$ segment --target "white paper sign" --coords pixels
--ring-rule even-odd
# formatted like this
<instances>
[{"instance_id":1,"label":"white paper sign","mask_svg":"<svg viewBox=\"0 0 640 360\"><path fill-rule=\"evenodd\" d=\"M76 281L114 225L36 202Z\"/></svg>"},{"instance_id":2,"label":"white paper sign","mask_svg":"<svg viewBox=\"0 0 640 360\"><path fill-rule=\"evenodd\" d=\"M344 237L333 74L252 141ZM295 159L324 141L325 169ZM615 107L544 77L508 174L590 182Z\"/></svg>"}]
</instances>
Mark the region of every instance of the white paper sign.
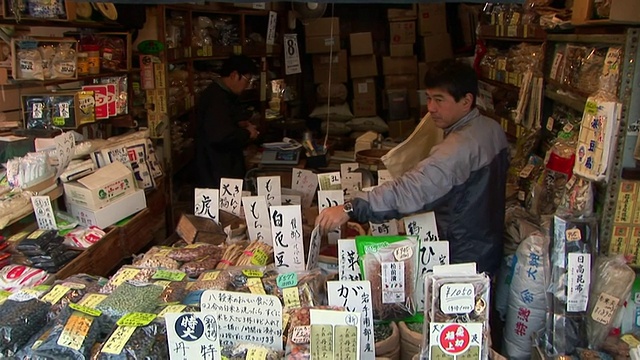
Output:
<instances>
[{"instance_id":1,"label":"white paper sign","mask_svg":"<svg viewBox=\"0 0 640 360\"><path fill-rule=\"evenodd\" d=\"M340 170L341 175L343 178L348 174L353 172L359 168L359 164L355 162L353 163L344 163L340 164L340 166L341 172Z\"/></svg>"},{"instance_id":2,"label":"white paper sign","mask_svg":"<svg viewBox=\"0 0 640 360\"><path fill-rule=\"evenodd\" d=\"M285 64L285 74L288 75L297 74L302 72L300 62L298 46L297 39L297 34L284 34L284 42Z\"/></svg>"},{"instance_id":3,"label":"white paper sign","mask_svg":"<svg viewBox=\"0 0 640 360\"><path fill-rule=\"evenodd\" d=\"M319 226L316 226L313 230L311 235L309 248L309 252L307 262L307 270L312 270L318 266L318 261L320 252L321 240L322 239L321 232Z\"/></svg>"},{"instance_id":4,"label":"white paper sign","mask_svg":"<svg viewBox=\"0 0 640 360\"><path fill-rule=\"evenodd\" d=\"M31 199L32 205L39 229L48 230L57 230L57 226L54 213L52 208L51 201L49 196L32 196Z\"/></svg>"},{"instance_id":5,"label":"white paper sign","mask_svg":"<svg viewBox=\"0 0 640 360\"><path fill-rule=\"evenodd\" d=\"M290 271L305 271L305 266L301 209L299 205L292 205L288 206L274 206L270 207L271 228L273 240L274 256L276 266Z\"/></svg>"},{"instance_id":6,"label":"white paper sign","mask_svg":"<svg viewBox=\"0 0 640 360\"><path fill-rule=\"evenodd\" d=\"M277 20L277 13L273 11L269 11L269 19L267 31L266 42L267 45L274 45L275 41L276 30Z\"/></svg>"},{"instance_id":7,"label":"white paper sign","mask_svg":"<svg viewBox=\"0 0 640 360\"><path fill-rule=\"evenodd\" d=\"M589 298L591 266L591 255L582 253L568 253L568 283L567 306L567 312L581 312L586 311Z\"/></svg>"},{"instance_id":8,"label":"white paper sign","mask_svg":"<svg viewBox=\"0 0 640 360\"><path fill-rule=\"evenodd\" d=\"M244 213L250 240L258 240L271 246L272 242L272 238L269 214L265 197L263 196L248 196L242 198Z\"/></svg>"},{"instance_id":9,"label":"white paper sign","mask_svg":"<svg viewBox=\"0 0 640 360\"><path fill-rule=\"evenodd\" d=\"M282 199L281 180L280 176L271 176L267 177L257 177L257 192L259 196L265 196L266 200L268 206L277 206L282 205Z\"/></svg>"},{"instance_id":10,"label":"white paper sign","mask_svg":"<svg viewBox=\"0 0 640 360\"><path fill-rule=\"evenodd\" d=\"M417 311L423 311L425 304L425 284L424 279L425 275L432 272L435 266L449 265L450 258L449 253L449 242L442 240L440 241L420 241L418 263L418 278L419 280L416 287L415 295L416 307Z\"/></svg>"},{"instance_id":11,"label":"white paper sign","mask_svg":"<svg viewBox=\"0 0 640 360\"><path fill-rule=\"evenodd\" d=\"M277 296L211 290L207 290L202 293L200 304L202 311L214 311L217 315L221 346L234 345L240 343L250 343L259 344L282 351L282 304Z\"/></svg>"},{"instance_id":12,"label":"white paper sign","mask_svg":"<svg viewBox=\"0 0 640 360\"><path fill-rule=\"evenodd\" d=\"M241 216L241 203L242 193L243 179L237 179L221 178L220 188L219 192L220 196L220 209L228 212L237 216Z\"/></svg>"},{"instance_id":13,"label":"white paper sign","mask_svg":"<svg viewBox=\"0 0 640 360\"><path fill-rule=\"evenodd\" d=\"M169 356L171 360L191 360L195 359L210 360L221 360L220 341L220 332L218 326L218 322L217 315L212 312L193 312L191 313L168 313L164 315L165 319L169 352Z\"/></svg>"},{"instance_id":14,"label":"white paper sign","mask_svg":"<svg viewBox=\"0 0 640 360\"><path fill-rule=\"evenodd\" d=\"M282 205L302 205L302 197L299 195L282 195Z\"/></svg>"},{"instance_id":15,"label":"white paper sign","mask_svg":"<svg viewBox=\"0 0 640 360\"><path fill-rule=\"evenodd\" d=\"M468 313L474 310L475 304L475 292L473 284L467 284L462 283L458 284L444 284L440 289L440 309L446 314L455 314Z\"/></svg>"},{"instance_id":16,"label":"white paper sign","mask_svg":"<svg viewBox=\"0 0 640 360\"><path fill-rule=\"evenodd\" d=\"M436 224L435 212L427 212L429 213L424 213L406 217L404 219L406 234L411 235L418 236L418 239L422 241L435 241L439 240L438 231Z\"/></svg>"},{"instance_id":17,"label":"white paper sign","mask_svg":"<svg viewBox=\"0 0 640 360\"><path fill-rule=\"evenodd\" d=\"M214 220L217 223L219 223L219 189L196 188L194 198L194 216L202 217Z\"/></svg>"},{"instance_id":18,"label":"white paper sign","mask_svg":"<svg viewBox=\"0 0 640 360\"><path fill-rule=\"evenodd\" d=\"M321 213L326 208L345 204L344 203L344 198L342 190L318 190L318 204Z\"/></svg>"},{"instance_id":19,"label":"white paper sign","mask_svg":"<svg viewBox=\"0 0 640 360\"><path fill-rule=\"evenodd\" d=\"M294 168L292 171L292 190L300 192L302 197L302 204L300 204L306 208L311 207L316 190L318 186L318 180L316 175L311 171L302 169L298 169Z\"/></svg>"},{"instance_id":20,"label":"white paper sign","mask_svg":"<svg viewBox=\"0 0 640 360\"><path fill-rule=\"evenodd\" d=\"M360 280L360 276L359 257L356 248L355 239L340 239L338 242L338 257L339 279L343 281L355 281Z\"/></svg>"},{"instance_id":21,"label":"white paper sign","mask_svg":"<svg viewBox=\"0 0 640 360\"><path fill-rule=\"evenodd\" d=\"M58 158L58 167L56 173L56 178L58 178L67 167L71 160L74 154L75 140L73 133L69 131L55 137L54 140L56 148L56 154Z\"/></svg>"},{"instance_id":22,"label":"white paper sign","mask_svg":"<svg viewBox=\"0 0 640 360\"><path fill-rule=\"evenodd\" d=\"M361 333L361 314L349 312L326 310L310 309L311 336L311 353L313 359L321 359L325 357L312 355L317 354L319 350L313 347L321 342L314 338L314 333L317 329L316 325L330 325L332 328L333 342L328 344L333 351L328 354L334 354L329 358L336 359L344 359L357 360L361 359L359 350L354 353L346 356L339 356L343 341L339 329L341 327L355 327L355 338L356 344L355 349L360 349L360 336L356 336ZM320 352L326 355L327 352Z\"/></svg>"},{"instance_id":23,"label":"white paper sign","mask_svg":"<svg viewBox=\"0 0 640 360\"><path fill-rule=\"evenodd\" d=\"M380 185L388 181L393 181L393 178L390 173L389 170L384 169L380 169L379 171L378 169L378 185Z\"/></svg>"},{"instance_id":24,"label":"white paper sign","mask_svg":"<svg viewBox=\"0 0 640 360\"><path fill-rule=\"evenodd\" d=\"M360 337L361 346L360 351L362 359L375 359L375 342L373 334L373 320L370 281L327 281L328 305L343 307L350 312L356 312L361 314L361 327L363 330Z\"/></svg>"},{"instance_id":25,"label":"white paper sign","mask_svg":"<svg viewBox=\"0 0 640 360\"><path fill-rule=\"evenodd\" d=\"M362 186L363 179L362 181L363 174L360 172L356 172L352 173L349 173L343 176L341 185L343 190L345 199L350 200L353 198L353 194L361 190Z\"/></svg>"},{"instance_id":26,"label":"white paper sign","mask_svg":"<svg viewBox=\"0 0 640 360\"><path fill-rule=\"evenodd\" d=\"M342 190L341 183L341 177L340 172L332 172L328 173L317 174L320 190Z\"/></svg>"},{"instance_id":27,"label":"white paper sign","mask_svg":"<svg viewBox=\"0 0 640 360\"><path fill-rule=\"evenodd\" d=\"M404 262L382 262L382 300L383 304L394 303L404 303L405 299L405 287Z\"/></svg>"},{"instance_id":28,"label":"white paper sign","mask_svg":"<svg viewBox=\"0 0 640 360\"><path fill-rule=\"evenodd\" d=\"M464 356L465 359L483 359L482 342L483 323L441 323L431 322L429 334L430 339L427 359L440 358L443 354L445 359L454 356L453 359L462 359L462 356L475 347L474 351L479 355L476 357Z\"/></svg>"},{"instance_id":29,"label":"white paper sign","mask_svg":"<svg viewBox=\"0 0 640 360\"><path fill-rule=\"evenodd\" d=\"M388 221L381 224L375 224L370 222L370 228L373 236L378 236L397 235L399 234L397 220L393 219Z\"/></svg>"}]
</instances>

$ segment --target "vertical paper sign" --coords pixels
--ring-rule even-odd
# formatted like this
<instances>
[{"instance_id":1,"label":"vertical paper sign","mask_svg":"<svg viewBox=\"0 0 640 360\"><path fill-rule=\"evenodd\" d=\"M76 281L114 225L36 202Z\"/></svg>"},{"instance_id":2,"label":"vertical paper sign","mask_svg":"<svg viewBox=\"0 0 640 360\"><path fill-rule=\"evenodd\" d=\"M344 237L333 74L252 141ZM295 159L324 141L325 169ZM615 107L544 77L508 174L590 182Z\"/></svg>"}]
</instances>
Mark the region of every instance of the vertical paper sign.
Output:
<instances>
[{"instance_id":1,"label":"vertical paper sign","mask_svg":"<svg viewBox=\"0 0 640 360\"><path fill-rule=\"evenodd\" d=\"M455 360L470 359L482 359L482 339L483 323L466 323L462 324L454 323L438 323L432 322L430 325L430 330L428 335L430 339L428 354L428 359L451 359Z\"/></svg>"},{"instance_id":2,"label":"vertical paper sign","mask_svg":"<svg viewBox=\"0 0 640 360\"><path fill-rule=\"evenodd\" d=\"M442 240L440 241L420 241L418 268L418 282L416 286L415 297L416 307L417 311L423 311L425 303L425 283L424 279L426 274L433 272L434 266L449 265L450 258L449 255L449 242Z\"/></svg>"},{"instance_id":3,"label":"vertical paper sign","mask_svg":"<svg viewBox=\"0 0 640 360\"><path fill-rule=\"evenodd\" d=\"M305 209L312 205L314 195L318 186L318 180L316 175L312 171L294 168L292 171L292 190L300 192L302 197L302 205Z\"/></svg>"},{"instance_id":4,"label":"vertical paper sign","mask_svg":"<svg viewBox=\"0 0 640 360\"><path fill-rule=\"evenodd\" d=\"M56 154L58 158L58 167L56 173L56 179L66 169L72 158L74 154L75 140L72 132L65 132L55 137L54 140L56 148Z\"/></svg>"},{"instance_id":5,"label":"vertical paper sign","mask_svg":"<svg viewBox=\"0 0 640 360\"><path fill-rule=\"evenodd\" d=\"M319 211L321 212L325 209L334 206L344 205L344 196L342 190L318 190L318 199ZM331 244L335 244L341 236L341 228L339 227L329 231L327 235L328 241Z\"/></svg>"},{"instance_id":6,"label":"vertical paper sign","mask_svg":"<svg viewBox=\"0 0 640 360\"><path fill-rule=\"evenodd\" d=\"M360 350L363 360L368 359L375 360L375 342L373 334L373 322L370 281L327 281L328 291L328 305L343 307L350 312L356 312L361 314L361 324L362 332L360 338L361 345Z\"/></svg>"},{"instance_id":7,"label":"vertical paper sign","mask_svg":"<svg viewBox=\"0 0 640 360\"><path fill-rule=\"evenodd\" d=\"M165 319L169 352L169 356L171 360L192 360L196 359L209 360L221 360L220 341L220 336L217 314L210 312L174 313L167 313L164 315Z\"/></svg>"},{"instance_id":8,"label":"vertical paper sign","mask_svg":"<svg viewBox=\"0 0 640 360\"><path fill-rule=\"evenodd\" d=\"M357 163L344 163L340 164L341 171L340 172L342 177L344 177L349 173L351 173L355 171L359 168L359 164Z\"/></svg>"},{"instance_id":9,"label":"vertical paper sign","mask_svg":"<svg viewBox=\"0 0 640 360\"><path fill-rule=\"evenodd\" d=\"M32 196L31 199L32 204L39 229L48 230L57 230L57 226L54 214L49 196Z\"/></svg>"},{"instance_id":10,"label":"vertical paper sign","mask_svg":"<svg viewBox=\"0 0 640 360\"><path fill-rule=\"evenodd\" d=\"M273 240L274 255L276 266L291 271L305 271L305 266L303 236L301 213L301 209L299 205L292 205L288 206L276 206L270 207L271 228Z\"/></svg>"},{"instance_id":11,"label":"vertical paper sign","mask_svg":"<svg viewBox=\"0 0 640 360\"><path fill-rule=\"evenodd\" d=\"M301 69L299 54L297 39L297 34L284 34L284 42L285 64L285 74L288 75L297 74L302 72Z\"/></svg>"},{"instance_id":12,"label":"vertical paper sign","mask_svg":"<svg viewBox=\"0 0 640 360\"><path fill-rule=\"evenodd\" d=\"M377 173L378 173L378 185L380 185L384 183L389 181L393 181L393 178L390 173L389 170L384 169L380 169Z\"/></svg>"},{"instance_id":13,"label":"vertical paper sign","mask_svg":"<svg viewBox=\"0 0 640 360\"><path fill-rule=\"evenodd\" d=\"M273 11L269 11L269 18L266 37L266 44L269 45L274 45L275 41L277 21L277 13Z\"/></svg>"},{"instance_id":14,"label":"vertical paper sign","mask_svg":"<svg viewBox=\"0 0 640 360\"><path fill-rule=\"evenodd\" d=\"M436 224L435 212L427 212L429 213L424 213L406 217L404 219L406 234L409 235L417 236L420 241L435 241L439 240L438 232Z\"/></svg>"},{"instance_id":15,"label":"vertical paper sign","mask_svg":"<svg viewBox=\"0 0 640 360\"><path fill-rule=\"evenodd\" d=\"M357 360L361 359L360 352L360 336L357 335L361 333L361 314L341 311L310 309L311 338L311 359L326 359Z\"/></svg>"},{"instance_id":16,"label":"vertical paper sign","mask_svg":"<svg viewBox=\"0 0 640 360\"><path fill-rule=\"evenodd\" d=\"M237 216L240 216L241 212L241 207L240 207L242 195L243 179L236 179L222 178L221 180L219 193L220 195L220 209L228 212Z\"/></svg>"},{"instance_id":17,"label":"vertical paper sign","mask_svg":"<svg viewBox=\"0 0 640 360\"><path fill-rule=\"evenodd\" d=\"M283 350L282 346L283 310L281 302L277 296L209 290L205 290L201 296L200 305L202 311L214 311L217 315L220 338L220 344L224 346L242 343L254 343L278 350Z\"/></svg>"},{"instance_id":18,"label":"vertical paper sign","mask_svg":"<svg viewBox=\"0 0 640 360\"><path fill-rule=\"evenodd\" d=\"M568 253L568 278L567 311L572 312L582 312L586 311L589 298L591 266L591 255L583 253ZM531 275L535 276L535 272ZM528 277L530 272L527 272Z\"/></svg>"},{"instance_id":19,"label":"vertical paper sign","mask_svg":"<svg viewBox=\"0 0 640 360\"><path fill-rule=\"evenodd\" d=\"M363 179L362 181L363 174L360 172L355 172L351 173L348 173L342 176L341 184L344 194L345 199L350 200L353 198L353 194L361 190L362 186Z\"/></svg>"},{"instance_id":20,"label":"vertical paper sign","mask_svg":"<svg viewBox=\"0 0 640 360\"><path fill-rule=\"evenodd\" d=\"M313 230L311 235L309 248L309 252L306 266L308 270L312 270L318 266L318 260L320 252L321 240L321 231L317 225Z\"/></svg>"},{"instance_id":21,"label":"vertical paper sign","mask_svg":"<svg viewBox=\"0 0 640 360\"><path fill-rule=\"evenodd\" d=\"M278 206L282 205L282 198L281 181L280 176L272 176L268 177L257 177L257 192L259 196L264 196L266 200L268 206Z\"/></svg>"},{"instance_id":22,"label":"vertical paper sign","mask_svg":"<svg viewBox=\"0 0 640 360\"><path fill-rule=\"evenodd\" d=\"M256 240L271 245L272 243L272 238L269 214L265 197L263 196L248 196L242 198L244 213L250 240Z\"/></svg>"},{"instance_id":23,"label":"vertical paper sign","mask_svg":"<svg viewBox=\"0 0 640 360\"><path fill-rule=\"evenodd\" d=\"M355 239L340 239L338 242L338 254L339 280L344 281L356 281L360 280L360 276L359 257L356 248Z\"/></svg>"},{"instance_id":24,"label":"vertical paper sign","mask_svg":"<svg viewBox=\"0 0 640 360\"><path fill-rule=\"evenodd\" d=\"M282 194L282 205L302 205L302 197L299 195Z\"/></svg>"},{"instance_id":25,"label":"vertical paper sign","mask_svg":"<svg viewBox=\"0 0 640 360\"><path fill-rule=\"evenodd\" d=\"M200 217L208 218L213 220L219 224L219 189L196 188L194 192L194 215Z\"/></svg>"},{"instance_id":26,"label":"vertical paper sign","mask_svg":"<svg viewBox=\"0 0 640 360\"><path fill-rule=\"evenodd\" d=\"M330 173L323 173L317 175L320 188L320 190L342 190L341 181L341 177L340 172L332 172Z\"/></svg>"},{"instance_id":27,"label":"vertical paper sign","mask_svg":"<svg viewBox=\"0 0 640 360\"><path fill-rule=\"evenodd\" d=\"M398 235L398 225L397 220L393 219L392 220L379 224L375 224L370 222L370 227L372 235L377 236Z\"/></svg>"}]
</instances>

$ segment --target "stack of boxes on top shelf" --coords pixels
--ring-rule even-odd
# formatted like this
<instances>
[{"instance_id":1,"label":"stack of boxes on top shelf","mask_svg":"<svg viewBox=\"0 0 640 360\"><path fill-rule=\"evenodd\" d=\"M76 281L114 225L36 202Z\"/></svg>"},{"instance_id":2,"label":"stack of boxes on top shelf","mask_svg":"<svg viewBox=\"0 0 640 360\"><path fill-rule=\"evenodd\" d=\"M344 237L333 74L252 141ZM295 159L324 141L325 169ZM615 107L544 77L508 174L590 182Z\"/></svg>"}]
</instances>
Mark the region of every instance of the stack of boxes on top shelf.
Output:
<instances>
[{"instance_id":1,"label":"stack of boxes on top shelf","mask_svg":"<svg viewBox=\"0 0 640 360\"><path fill-rule=\"evenodd\" d=\"M370 32L363 32L350 34L350 70L353 93L352 107L355 118L377 116L376 76L378 75L378 71L376 57L374 54L372 35Z\"/></svg>"}]
</instances>

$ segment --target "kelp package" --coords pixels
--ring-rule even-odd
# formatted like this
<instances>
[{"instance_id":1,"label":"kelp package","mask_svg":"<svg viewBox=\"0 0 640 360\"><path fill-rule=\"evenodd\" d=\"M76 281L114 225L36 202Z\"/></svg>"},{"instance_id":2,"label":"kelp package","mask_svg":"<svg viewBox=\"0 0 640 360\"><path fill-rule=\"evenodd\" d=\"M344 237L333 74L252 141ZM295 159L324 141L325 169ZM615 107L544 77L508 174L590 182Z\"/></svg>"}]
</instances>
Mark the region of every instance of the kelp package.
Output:
<instances>
[{"instance_id":1,"label":"kelp package","mask_svg":"<svg viewBox=\"0 0 640 360\"><path fill-rule=\"evenodd\" d=\"M357 236L356 245L359 256L361 272L364 280L370 281L371 285L373 312L374 320L394 320L407 318L415 314L416 308L414 297L416 284L419 248L417 238L409 236Z\"/></svg>"}]
</instances>

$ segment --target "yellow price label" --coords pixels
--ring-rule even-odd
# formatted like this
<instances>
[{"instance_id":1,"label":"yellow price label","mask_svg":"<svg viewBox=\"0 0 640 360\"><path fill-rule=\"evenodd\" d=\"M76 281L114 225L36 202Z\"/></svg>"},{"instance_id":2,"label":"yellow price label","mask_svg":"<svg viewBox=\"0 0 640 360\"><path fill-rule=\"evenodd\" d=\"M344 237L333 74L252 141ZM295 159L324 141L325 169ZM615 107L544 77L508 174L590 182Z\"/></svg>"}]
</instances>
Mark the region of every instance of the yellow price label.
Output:
<instances>
[{"instance_id":1,"label":"yellow price label","mask_svg":"<svg viewBox=\"0 0 640 360\"><path fill-rule=\"evenodd\" d=\"M266 358L268 354L268 350L264 348L251 348L247 353L246 359L249 360L266 360Z\"/></svg>"},{"instance_id":2,"label":"yellow price label","mask_svg":"<svg viewBox=\"0 0 640 360\"><path fill-rule=\"evenodd\" d=\"M71 290L69 287L61 285L55 285L48 293L41 298L42 301L44 301L48 302L52 304L56 304L63 297Z\"/></svg>"},{"instance_id":3,"label":"yellow price label","mask_svg":"<svg viewBox=\"0 0 640 360\"><path fill-rule=\"evenodd\" d=\"M103 353L118 355L122 352L123 349L129 339L135 331L137 327L125 326L118 326L116 329L102 347L100 351Z\"/></svg>"},{"instance_id":4,"label":"yellow price label","mask_svg":"<svg viewBox=\"0 0 640 360\"><path fill-rule=\"evenodd\" d=\"M129 268L126 268L122 269L112 278L111 283L116 286L118 286L125 282L125 281L133 279L141 270L139 269Z\"/></svg>"},{"instance_id":5,"label":"yellow price label","mask_svg":"<svg viewBox=\"0 0 640 360\"><path fill-rule=\"evenodd\" d=\"M4 290L0 290L0 298L5 298L9 297L12 293L8 291Z\"/></svg>"},{"instance_id":6,"label":"yellow price label","mask_svg":"<svg viewBox=\"0 0 640 360\"><path fill-rule=\"evenodd\" d=\"M298 287L291 287L283 289L282 288L283 298L283 302L285 307L290 309L295 308L300 308L301 306Z\"/></svg>"},{"instance_id":7,"label":"yellow price label","mask_svg":"<svg viewBox=\"0 0 640 360\"><path fill-rule=\"evenodd\" d=\"M157 285L161 286L165 288L169 286L171 283L171 281L165 280L157 280L159 281L155 281L154 284Z\"/></svg>"},{"instance_id":8,"label":"yellow price label","mask_svg":"<svg viewBox=\"0 0 640 360\"><path fill-rule=\"evenodd\" d=\"M284 333L287 326L290 320L290 314L286 312L283 312L283 329L282 327L283 333Z\"/></svg>"},{"instance_id":9,"label":"yellow price label","mask_svg":"<svg viewBox=\"0 0 640 360\"><path fill-rule=\"evenodd\" d=\"M180 281L184 279L186 275L184 272L175 270L167 270L159 269L161 270L157 270L155 274L153 275L152 279L164 280L175 281Z\"/></svg>"},{"instance_id":10,"label":"yellow price label","mask_svg":"<svg viewBox=\"0 0 640 360\"><path fill-rule=\"evenodd\" d=\"M70 303L69 306L72 309L85 314L96 317L101 315L103 313L99 310L95 309L81 305L72 303Z\"/></svg>"},{"instance_id":11,"label":"yellow price label","mask_svg":"<svg viewBox=\"0 0 640 360\"><path fill-rule=\"evenodd\" d=\"M27 236L27 239L36 239L46 232L46 230L36 230Z\"/></svg>"},{"instance_id":12,"label":"yellow price label","mask_svg":"<svg viewBox=\"0 0 640 360\"><path fill-rule=\"evenodd\" d=\"M76 350L76 351L80 349L89 331L91 325L93 321L93 317L83 313L74 313L69 318L63 329L63 330L58 339L57 344L63 346Z\"/></svg>"},{"instance_id":13,"label":"yellow price label","mask_svg":"<svg viewBox=\"0 0 640 360\"><path fill-rule=\"evenodd\" d=\"M268 258L268 256L262 249L258 249L254 251L254 255L252 256L251 263L254 265L263 266L267 264Z\"/></svg>"},{"instance_id":14,"label":"yellow price label","mask_svg":"<svg viewBox=\"0 0 640 360\"><path fill-rule=\"evenodd\" d=\"M106 299L108 295L104 294L87 294L83 299L78 302L78 304L86 307L93 308L94 308L99 304L105 299Z\"/></svg>"},{"instance_id":15,"label":"yellow price label","mask_svg":"<svg viewBox=\"0 0 640 360\"><path fill-rule=\"evenodd\" d=\"M175 305L169 305L164 308L158 315L158 317L163 318L168 313L179 313L183 311L186 307L186 305L182 305L179 304Z\"/></svg>"},{"instance_id":16,"label":"yellow price label","mask_svg":"<svg viewBox=\"0 0 640 360\"><path fill-rule=\"evenodd\" d=\"M118 326L145 326L152 322L157 316L156 314L134 312L125 315L118 320L117 323Z\"/></svg>"},{"instance_id":17,"label":"yellow price label","mask_svg":"<svg viewBox=\"0 0 640 360\"><path fill-rule=\"evenodd\" d=\"M266 295L266 292L265 292L261 281L260 278L250 278L248 279L247 280L247 285L251 293L255 294L259 294Z\"/></svg>"},{"instance_id":18,"label":"yellow price label","mask_svg":"<svg viewBox=\"0 0 640 360\"><path fill-rule=\"evenodd\" d=\"M216 280L220 273L220 271L208 271L210 272L206 272L202 275L201 280L206 281L212 280Z\"/></svg>"},{"instance_id":19,"label":"yellow price label","mask_svg":"<svg viewBox=\"0 0 640 360\"><path fill-rule=\"evenodd\" d=\"M598 106L597 102L593 101L587 101L586 103L584 112L591 115L597 115L598 107Z\"/></svg>"},{"instance_id":20,"label":"yellow price label","mask_svg":"<svg viewBox=\"0 0 640 360\"><path fill-rule=\"evenodd\" d=\"M265 275L264 274L263 272L259 270L245 269L246 270L242 270L242 272L246 277L253 278L261 278Z\"/></svg>"}]
</instances>

